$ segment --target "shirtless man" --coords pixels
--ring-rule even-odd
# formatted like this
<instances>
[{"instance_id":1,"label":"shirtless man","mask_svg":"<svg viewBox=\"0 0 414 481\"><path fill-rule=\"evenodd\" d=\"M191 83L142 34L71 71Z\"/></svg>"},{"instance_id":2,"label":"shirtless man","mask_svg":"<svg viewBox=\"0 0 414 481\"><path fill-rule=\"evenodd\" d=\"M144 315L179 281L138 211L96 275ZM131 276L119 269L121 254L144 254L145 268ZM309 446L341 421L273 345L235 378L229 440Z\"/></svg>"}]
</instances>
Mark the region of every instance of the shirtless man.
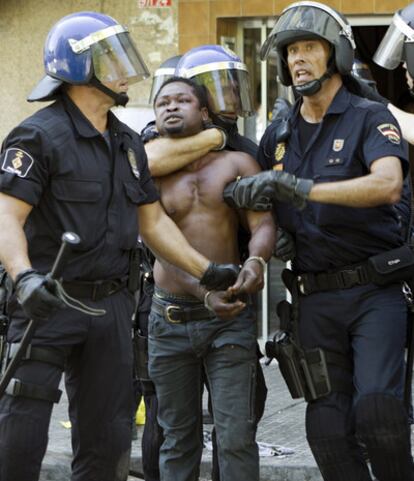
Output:
<instances>
[{"instance_id":1,"label":"shirtless man","mask_svg":"<svg viewBox=\"0 0 414 481\"><path fill-rule=\"evenodd\" d=\"M156 388L159 406L158 416L165 438L160 455L160 467L161 481L197 481L202 448L202 429L201 406L202 383L201 372L203 364L210 386L214 419L218 440L220 472L222 481L259 481L259 462L255 436L254 392L256 369L256 322L246 296L262 288L265 263L270 257L274 243L274 226L270 214L247 211L245 219L250 232L249 255L241 270L236 284L226 292L207 292L199 285L198 281L162 261L157 260L154 267L155 291L149 322L149 371ZM178 225L190 244L216 262L239 263L237 235L240 214L223 203L223 188L231 179L256 173L260 170L253 158L244 153L229 151L209 152L181 170L157 179L162 202L167 213ZM207 100L204 89L190 80L173 78L164 83L154 102L157 127L163 137L183 137L195 134L203 129L203 122L208 120Z\"/></svg>"}]
</instances>

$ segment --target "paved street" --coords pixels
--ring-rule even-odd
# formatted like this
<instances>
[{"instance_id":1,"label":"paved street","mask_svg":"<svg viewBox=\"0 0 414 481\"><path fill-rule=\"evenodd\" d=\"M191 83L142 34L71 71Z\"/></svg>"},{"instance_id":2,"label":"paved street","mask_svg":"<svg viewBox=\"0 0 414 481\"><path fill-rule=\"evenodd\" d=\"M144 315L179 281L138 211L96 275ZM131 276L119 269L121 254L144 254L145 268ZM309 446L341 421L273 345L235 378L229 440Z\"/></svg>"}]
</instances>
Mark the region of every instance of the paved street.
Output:
<instances>
[{"instance_id":1,"label":"paved street","mask_svg":"<svg viewBox=\"0 0 414 481\"><path fill-rule=\"evenodd\" d=\"M305 439L304 424L305 405L304 401L292 400L279 373L277 365L273 362L269 367L264 366L264 371L269 392L264 416L259 426L257 439L259 443L266 443L292 449L294 454L261 457L261 481L322 481ZM70 430L62 426L62 422L67 421L67 405L66 398L62 398L60 404L55 407L51 423L49 448L43 465L41 481L66 481L70 479L70 461L71 457ZM211 452L205 449L203 455L201 470L202 474L201 481L210 481L209 475L211 467ZM140 439L142 432L142 427L138 427L138 439L133 442L132 466L140 471ZM128 481L136 480L137 478L130 477ZM206 429L210 428L207 424Z\"/></svg>"}]
</instances>

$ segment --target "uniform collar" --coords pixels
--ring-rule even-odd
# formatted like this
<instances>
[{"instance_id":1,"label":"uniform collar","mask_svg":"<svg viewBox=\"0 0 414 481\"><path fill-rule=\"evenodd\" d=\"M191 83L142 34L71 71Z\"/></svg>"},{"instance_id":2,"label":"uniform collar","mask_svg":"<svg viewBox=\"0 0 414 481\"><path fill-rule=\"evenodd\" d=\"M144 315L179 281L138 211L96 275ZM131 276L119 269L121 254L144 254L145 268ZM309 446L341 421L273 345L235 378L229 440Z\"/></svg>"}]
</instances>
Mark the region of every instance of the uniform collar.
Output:
<instances>
[{"instance_id":1,"label":"uniform collar","mask_svg":"<svg viewBox=\"0 0 414 481\"><path fill-rule=\"evenodd\" d=\"M92 124L85 116L68 95L64 94L62 96L62 101L65 109L72 121L74 128L77 132L80 137L88 138L92 138L97 136L101 136L101 134ZM108 127L110 131L117 131L121 129L119 129L120 123L114 114L110 110L108 113Z\"/></svg>"},{"instance_id":2,"label":"uniform collar","mask_svg":"<svg viewBox=\"0 0 414 481\"><path fill-rule=\"evenodd\" d=\"M333 99L325 115L334 114L340 114L346 111L349 105L351 96L350 92L342 85ZM297 120L300 113L300 108L302 104L302 97L296 101L292 114L292 118L293 117Z\"/></svg>"}]
</instances>

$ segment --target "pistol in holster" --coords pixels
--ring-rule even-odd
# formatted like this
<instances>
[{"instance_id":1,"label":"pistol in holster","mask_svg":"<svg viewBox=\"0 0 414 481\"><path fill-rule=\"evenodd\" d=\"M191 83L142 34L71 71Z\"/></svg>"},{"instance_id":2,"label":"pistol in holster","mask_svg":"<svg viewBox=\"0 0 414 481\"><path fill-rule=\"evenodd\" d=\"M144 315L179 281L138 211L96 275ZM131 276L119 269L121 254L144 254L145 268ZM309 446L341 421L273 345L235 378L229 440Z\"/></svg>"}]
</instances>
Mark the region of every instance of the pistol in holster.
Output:
<instances>
[{"instance_id":1,"label":"pistol in holster","mask_svg":"<svg viewBox=\"0 0 414 481\"><path fill-rule=\"evenodd\" d=\"M278 362L280 371L287 385L293 399L304 397L307 402L311 401L327 395L331 392L331 385L326 357L324 351L319 348L304 350L300 344L298 333L298 304L294 289L292 289L292 305L285 300L280 302L277 307L277 312L280 319L281 330L276 333L271 341L267 342L265 347L266 355L269 360L275 358Z\"/></svg>"}]
</instances>

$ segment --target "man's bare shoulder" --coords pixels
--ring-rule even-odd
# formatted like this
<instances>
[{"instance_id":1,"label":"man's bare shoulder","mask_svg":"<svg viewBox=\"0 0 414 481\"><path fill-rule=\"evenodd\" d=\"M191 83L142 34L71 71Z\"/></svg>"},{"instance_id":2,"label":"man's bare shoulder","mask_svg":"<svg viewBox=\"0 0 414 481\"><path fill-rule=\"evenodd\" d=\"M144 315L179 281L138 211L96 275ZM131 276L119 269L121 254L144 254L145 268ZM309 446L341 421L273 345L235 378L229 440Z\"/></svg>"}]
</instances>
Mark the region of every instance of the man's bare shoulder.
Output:
<instances>
[{"instance_id":1,"label":"man's bare shoulder","mask_svg":"<svg viewBox=\"0 0 414 481\"><path fill-rule=\"evenodd\" d=\"M226 161L232 162L237 169L239 175L243 176L252 175L257 173L261 171L260 167L255 158L248 154L244 152L236 151L220 151L219 154L226 158Z\"/></svg>"}]
</instances>

